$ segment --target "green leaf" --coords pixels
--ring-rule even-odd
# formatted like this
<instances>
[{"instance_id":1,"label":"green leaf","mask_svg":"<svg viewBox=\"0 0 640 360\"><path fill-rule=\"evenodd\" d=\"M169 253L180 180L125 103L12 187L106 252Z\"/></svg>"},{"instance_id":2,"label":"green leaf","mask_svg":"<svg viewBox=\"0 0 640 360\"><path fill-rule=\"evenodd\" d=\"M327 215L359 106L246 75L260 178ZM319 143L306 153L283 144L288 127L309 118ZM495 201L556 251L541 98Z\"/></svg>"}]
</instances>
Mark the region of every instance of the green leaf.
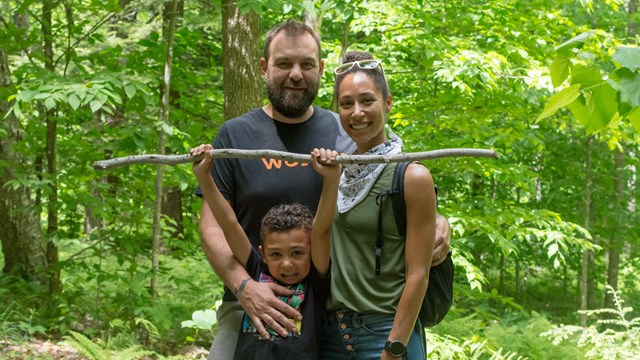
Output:
<instances>
[{"instance_id":1,"label":"green leaf","mask_svg":"<svg viewBox=\"0 0 640 360\"><path fill-rule=\"evenodd\" d=\"M135 95L137 90L135 86L131 84L127 84L124 88L126 94L129 99L133 98Z\"/></svg>"},{"instance_id":2,"label":"green leaf","mask_svg":"<svg viewBox=\"0 0 640 360\"><path fill-rule=\"evenodd\" d=\"M162 131L166 134L171 136L172 134L173 136L174 129L171 125L165 122L163 122L162 125Z\"/></svg>"},{"instance_id":3,"label":"green leaf","mask_svg":"<svg viewBox=\"0 0 640 360\"><path fill-rule=\"evenodd\" d=\"M538 117L536 121L539 121L555 114L560 108L565 107L574 102L580 95L580 84L576 84L564 89L551 97L547 102L543 111Z\"/></svg>"},{"instance_id":4,"label":"green leaf","mask_svg":"<svg viewBox=\"0 0 640 360\"><path fill-rule=\"evenodd\" d=\"M569 105L568 107L578 122L585 127L588 134L594 133L604 128L610 124L613 119L617 117L617 110L618 106L616 98L616 92L608 83L604 82L599 85L593 87L589 90L584 90L583 96Z\"/></svg>"},{"instance_id":5,"label":"green leaf","mask_svg":"<svg viewBox=\"0 0 640 360\"><path fill-rule=\"evenodd\" d=\"M569 55L573 55L572 49L576 48L580 48L584 45L585 41L593 36L594 32L591 30L576 36L575 37L556 47L556 51L560 54Z\"/></svg>"},{"instance_id":6,"label":"green leaf","mask_svg":"<svg viewBox=\"0 0 640 360\"><path fill-rule=\"evenodd\" d=\"M549 258L550 258L558 252L558 247L557 243L552 243L547 250L547 254Z\"/></svg>"},{"instance_id":7,"label":"green leaf","mask_svg":"<svg viewBox=\"0 0 640 360\"><path fill-rule=\"evenodd\" d=\"M20 118L22 115L21 103L20 102L16 102L12 108L13 112L16 117L16 118ZM9 114L9 112L7 112L7 116L4 117L6 118Z\"/></svg>"},{"instance_id":8,"label":"green leaf","mask_svg":"<svg viewBox=\"0 0 640 360\"><path fill-rule=\"evenodd\" d=\"M78 97L74 94L73 93L69 95L68 100L69 105L71 106L73 110L77 110L80 105L80 101Z\"/></svg>"},{"instance_id":9,"label":"green leaf","mask_svg":"<svg viewBox=\"0 0 640 360\"><path fill-rule=\"evenodd\" d=\"M563 56L558 56L551 65L550 70L550 74L552 79L552 83L554 87L558 87L566 80L569 75L570 65L570 61L569 57Z\"/></svg>"},{"instance_id":10,"label":"green leaf","mask_svg":"<svg viewBox=\"0 0 640 360\"><path fill-rule=\"evenodd\" d=\"M139 133L134 133L132 137L132 139L137 147L139 148L137 149L144 149L145 147L144 139L143 139Z\"/></svg>"},{"instance_id":11,"label":"green leaf","mask_svg":"<svg viewBox=\"0 0 640 360\"><path fill-rule=\"evenodd\" d=\"M51 109L55 108L56 104L56 102L54 98L53 97L49 97L45 100L44 104L47 110L51 110Z\"/></svg>"},{"instance_id":12,"label":"green leaf","mask_svg":"<svg viewBox=\"0 0 640 360\"><path fill-rule=\"evenodd\" d=\"M103 103L99 100L94 100L90 102L90 105L91 111L95 113L97 111L101 108L102 104Z\"/></svg>"},{"instance_id":13,"label":"green leaf","mask_svg":"<svg viewBox=\"0 0 640 360\"><path fill-rule=\"evenodd\" d=\"M623 77L620 81L620 101L623 103L628 103L631 107L635 107L640 106L640 71L632 78L627 77Z\"/></svg>"},{"instance_id":14,"label":"green leaf","mask_svg":"<svg viewBox=\"0 0 640 360\"><path fill-rule=\"evenodd\" d=\"M181 326L182 328L189 327L187 328L195 327L196 325L194 321L192 320L181 321Z\"/></svg>"},{"instance_id":15,"label":"green leaf","mask_svg":"<svg viewBox=\"0 0 640 360\"><path fill-rule=\"evenodd\" d=\"M192 317L194 324L199 328L205 330L210 330L213 325L217 322L216 313L210 309L205 310L200 310L193 312Z\"/></svg>"},{"instance_id":16,"label":"green leaf","mask_svg":"<svg viewBox=\"0 0 640 360\"><path fill-rule=\"evenodd\" d=\"M29 102L34 99L34 98L38 93L35 91L30 90L26 90L24 91L20 91L19 95L19 99L25 102Z\"/></svg>"},{"instance_id":17,"label":"green leaf","mask_svg":"<svg viewBox=\"0 0 640 360\"><path fill-rule=\"evenodd\" d=\"M594 66L575 66L572 70L572 75L570 80L571 84L582 84L583 88L587 88L598 85L604 82L602 75L599 69Z\"/></svg>"},{"instance_id":18,"label":"green leaf","mask_svg":"<svg viewBox=\"0 0 640 360\"><path fill-rule=\"evenodd\" d=\"M636 108L630 112L627 116L632 125L635 129L636 131L640 132L640 108Z\"/></svg>"},{"instance_id":19,"label":"green leaf","mask_svg":"<svg viewBox=\"0 0 640 360\"><path fill-rule=\"evenodd\" d=\"M640 67L640 48L636 47L630 47L622 46L613 54L612 60L621 66L629 69L633 72Z\"/></svg>"}]
</instances>

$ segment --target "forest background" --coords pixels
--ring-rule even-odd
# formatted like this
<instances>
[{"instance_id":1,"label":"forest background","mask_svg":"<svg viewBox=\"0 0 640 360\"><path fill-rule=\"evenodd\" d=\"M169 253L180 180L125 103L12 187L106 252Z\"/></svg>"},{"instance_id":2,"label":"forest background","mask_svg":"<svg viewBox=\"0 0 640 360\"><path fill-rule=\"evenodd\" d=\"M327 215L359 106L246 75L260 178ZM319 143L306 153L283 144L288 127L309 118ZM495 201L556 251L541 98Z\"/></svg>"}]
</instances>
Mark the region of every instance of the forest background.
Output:
<instances>
[{"instance_id":1,"label":"forest background","mask_svg":"<svg viewBox=\"0 0 640 360\"><path fill-rule=\"evenodd\" d=\"M35 340L63 341L88 358L184 358L186 346L207 349L216 330L214 312L223 288L200 250L197 227L200 200L193 195L196 184L189 165L173 166L137 165L100 172L91 168L94 161L137 154L186 154L191 147L211 141L222 122L264 103L264 84L257 68L265 31L274 24L291 17L309 22L321 33L326 68L316 105L332 109L332 70L346 50L368 50L382 60L395 102L388 125L404 138L406 152L462 147L496 149L500 159L446 158L427 162L440 189L439 211L451 221L453 258L456 265L455 299L451 311L441 324L427 331L429 358L528 359L632 358L640 356L639 198L640 63L637 0L404 1L275 1L30 0L3 0L0 6L0 267L0 355L10 358L52 358L29 347Z\"/></svg>"}]
</instances>

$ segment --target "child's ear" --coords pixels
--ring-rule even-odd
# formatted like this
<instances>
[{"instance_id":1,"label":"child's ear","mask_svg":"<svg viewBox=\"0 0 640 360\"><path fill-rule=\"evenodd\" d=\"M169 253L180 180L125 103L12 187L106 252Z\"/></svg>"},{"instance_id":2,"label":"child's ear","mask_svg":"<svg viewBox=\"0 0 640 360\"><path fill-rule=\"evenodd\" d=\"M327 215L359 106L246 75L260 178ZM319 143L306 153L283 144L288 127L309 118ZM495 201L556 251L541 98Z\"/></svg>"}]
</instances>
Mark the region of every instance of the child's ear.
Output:
<instances>
[{"instance_id":1,"label":"child's ear","mask_svg":"<svg viewBox=\"0 0 640 360\"><path fill-rule=\"evenodd\" d=\"M258 247L258 251L261 256L263 260L263 262L265 262L266 263L264 254L263 250L262 245L259 245Z\"/></svg>"}]
</instances>

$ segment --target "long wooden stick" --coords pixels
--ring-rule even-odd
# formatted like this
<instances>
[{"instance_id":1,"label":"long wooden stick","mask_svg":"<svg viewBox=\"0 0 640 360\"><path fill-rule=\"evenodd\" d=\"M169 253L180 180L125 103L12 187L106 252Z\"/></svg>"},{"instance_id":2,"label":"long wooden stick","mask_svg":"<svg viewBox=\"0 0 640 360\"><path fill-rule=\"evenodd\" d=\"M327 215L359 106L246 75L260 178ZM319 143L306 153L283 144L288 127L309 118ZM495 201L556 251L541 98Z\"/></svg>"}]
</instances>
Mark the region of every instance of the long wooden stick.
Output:
<instances>
[{"instance_id":1,"label":"long wooden stick","mask_svg":"<svg viewBox=\"0 0 640 360\"><path fill-rule=\"evenodd\" d=\"M352 164L387 163L409 161L429 160L447 157L477 157L498 158L497 153L493 150L465 148L451 148L423 152L405 153L387 156L383 155L346 155L338 156L335 163L344 164ZM93 167L97 170L106 170L118 167L139 164L152 164L177 165L201 160L204 155L194 157L188 154L184 155L164 155L150 154L148 155L139 155L103 160L94 162ZM263 158L278 159L293 162L307 163L311 162L311 155L271 150L218 149L214 149L210 152L214 158L247 158L256 159Z\"/></svg>"}]
</instances>

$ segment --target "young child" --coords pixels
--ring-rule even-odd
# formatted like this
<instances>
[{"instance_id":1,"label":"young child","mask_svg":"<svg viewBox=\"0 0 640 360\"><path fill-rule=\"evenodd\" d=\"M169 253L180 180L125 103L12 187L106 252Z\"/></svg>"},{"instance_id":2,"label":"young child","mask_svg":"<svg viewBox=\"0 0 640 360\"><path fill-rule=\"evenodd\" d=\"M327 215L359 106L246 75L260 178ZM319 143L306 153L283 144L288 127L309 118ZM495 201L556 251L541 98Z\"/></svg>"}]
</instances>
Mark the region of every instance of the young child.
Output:
<instances>
[{"instance_id":1,"label":"young child","mask_svg":"<svg viewBox=\"0 0 640 360\"><path fill-rule=\"evenodd\" d=\"M261 338L251 320L245 313L233 359L317 359L319 341L323 323L322 319L330 282L328 277L330 249L330 234L333 214L336 206L340 166L330 165L331 161L337 156L337 152L323 149L313 149L312 154L312 166L324 179L322 192L315 219L307 207L297 204L286 204L273 207L262 219L260 235L263 243L255 249L238 221L231 206L219 191L211 175L213 160L210 154L213 146L204 144L192 149L190 153L195 156L205 153L204 160L193 164L193 171L199 183L204 198L224 233L225 238L236 259L244 266L255 281L264 282L275 282L294 290L294 294L281 299L301 312L303 319L298 325L298 332L287 337L281 337L273 330L269 331L272 336L268 339ZM241 292L249 279L244 279L235 293Z\"/></svg>"}]
</instances>

